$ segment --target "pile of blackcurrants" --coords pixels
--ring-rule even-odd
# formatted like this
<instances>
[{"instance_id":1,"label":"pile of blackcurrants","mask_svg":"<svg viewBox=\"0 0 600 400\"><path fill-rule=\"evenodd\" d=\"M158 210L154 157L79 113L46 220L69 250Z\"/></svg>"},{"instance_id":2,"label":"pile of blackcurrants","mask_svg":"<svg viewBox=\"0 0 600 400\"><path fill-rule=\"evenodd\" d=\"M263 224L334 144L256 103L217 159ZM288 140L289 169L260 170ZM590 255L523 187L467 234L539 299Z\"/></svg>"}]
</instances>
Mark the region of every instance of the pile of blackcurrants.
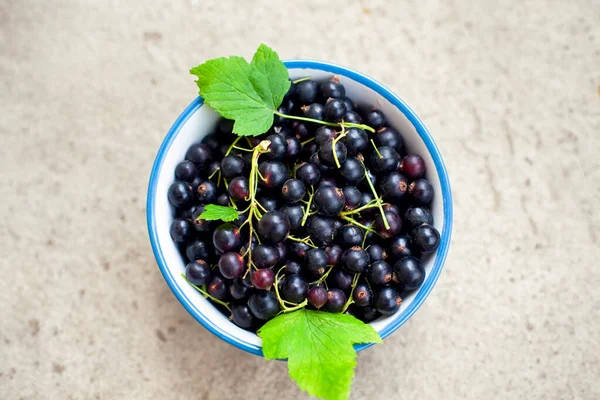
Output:
<instances>
[{"instance_id":1,"label":"pile of blackcurrants","mask_svg":"<svg viewBox=\"0 0 600 400\"><path fill-rule=\"evenodd\" d=\"M401 134L387 124L383 113L372 107L359 108L345 94L345 87L335 77L321 84L309 78L294 82L278 111L300 119L277 117L270 131L258 137L240 137L232 133L233 121L221 119L215 132L188 148L185 159L175 168L175 181L168 190L168 199L175 209L175 217L170 228L170 234L188 261L184 276L236 324L245 329L255 330L279 313L296 310L305 307L334 313L347 312L366 322L397 312L405 295L421 286L425 277L421 256L436 251L440 240L439 232L433 227L433 217L429 207L434 194L433 187L427 179L424 160L417 154L407 152ZM240 213L234 222L213 221L199 218L208 204L233 207ZM345 124L366 124L376 131L372 133ZM327 121L328 126L307 120Z\"/></svg>"}]
</instances>

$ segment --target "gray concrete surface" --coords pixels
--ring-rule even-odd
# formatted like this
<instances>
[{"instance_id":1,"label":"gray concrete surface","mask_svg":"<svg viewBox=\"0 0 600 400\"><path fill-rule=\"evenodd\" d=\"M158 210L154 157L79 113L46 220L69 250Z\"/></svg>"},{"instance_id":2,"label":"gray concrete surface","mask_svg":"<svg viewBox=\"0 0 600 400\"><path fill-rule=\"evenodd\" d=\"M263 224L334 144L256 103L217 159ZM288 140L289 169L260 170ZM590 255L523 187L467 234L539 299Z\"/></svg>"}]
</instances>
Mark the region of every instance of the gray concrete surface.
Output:
<instances>
[{"instance_id":1,"label":"gray concrete surface","mask_svg":"<svg viewBox=\"0 0 600 400\"><path fill-rule=\"evenodd\" d=\"M261 360L216 339L193 320L173 297L155 265L146 233L145 202L147 180L157 148L174 119L197 93L188 68L208 58L232 54L250 56L261 40L271 45L285 58L303 57L333 61L353 67L390 86L422 115L446 158L455 194L455 228L448 262L436 288L421 310L385 343L360 354L352 399L600 399L600 269L598 197L600 193L600 3L596 0L471 1L459 0L396 1L393 8L382 1L355 2L306 0L301 2L236 1L84 1L0 0L0 399L298 399L307 398L287 379L286 364Z\"/></svg>"}]
</instances>

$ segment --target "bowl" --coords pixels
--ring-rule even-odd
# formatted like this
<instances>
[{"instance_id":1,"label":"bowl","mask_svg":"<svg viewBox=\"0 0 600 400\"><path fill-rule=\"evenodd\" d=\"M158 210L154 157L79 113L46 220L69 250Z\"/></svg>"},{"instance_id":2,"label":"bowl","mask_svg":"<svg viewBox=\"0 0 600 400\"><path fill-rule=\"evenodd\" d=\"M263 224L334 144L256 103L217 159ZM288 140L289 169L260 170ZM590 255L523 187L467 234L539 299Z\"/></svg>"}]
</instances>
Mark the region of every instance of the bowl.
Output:
<instances>
[{"instance_id":1,"label":"bowl","mask_svg":"<svg viewBox=\"0 0 600 400\"><path fill-rule=\"evenodd\" d=\"M262 356L262 341L257 335L236 326L182 278L186 263L169 235L169 228L174 216L167 198L168 187L173 182L175 165L184 159L187 148L214 130L219 116L198 97L179 116L169 131L160 147L151 172L147 197L147 220L150 240L156 260L165 280L176 297L188 312L209 331L229 343L243 350ZM383 85L364 75L344 67L324 62L305 60L285 61L291 80L307 76L321 80L336 74L345 86L347 95L360 104L373 104L382 111L390 125L400 131L409 150L419 154L424 158L427 168L427 176L435 190L435 196L431 206L435 224L441 235L438 251L424 259L426 278L421 288L405 298L398 312L393 315L380 318L370 323L383 339L400 327L416 312L433 288L442 270L449 248L452 224L452 204L450 184L442 156L426 126L406 103ZM357 351L367 348L370 344L355 345Z\"/></svg>"}]
</instances>

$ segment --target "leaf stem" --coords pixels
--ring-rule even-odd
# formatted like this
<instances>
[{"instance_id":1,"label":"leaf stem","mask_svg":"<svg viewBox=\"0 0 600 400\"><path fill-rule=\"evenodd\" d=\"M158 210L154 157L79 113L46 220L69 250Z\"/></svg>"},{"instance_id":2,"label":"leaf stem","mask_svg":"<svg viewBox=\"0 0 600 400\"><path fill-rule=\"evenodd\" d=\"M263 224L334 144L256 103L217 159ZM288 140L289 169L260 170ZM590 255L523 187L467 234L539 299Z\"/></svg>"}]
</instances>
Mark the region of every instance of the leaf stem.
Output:
<instances>
[{"instance_id":1,"label":"leaf stem","mask_svg":"<svg viewBox=\"0 0 600 400\"><path fill-rule=\"evenodd\" d=\"M318 124L335 127L341 127L342 124L333 123L314 119L305 117L290 115L278 112L277 110L272 110L274 114L279 116L283 118L298 120ZM365 130L374 133L375 131L373 128L363 124L359 124L344 122L343 125L347 127L353 127Z\"/></svg>"},{"instance_id":2,"label":"leaf stem","mask_svg":"<svg viewBox=\"0 0 600 400\"><path fill-rule=\"evenodd\" d=\"M352 295L355 288L358 282L358 280L361 274L357 272L354 276L350 292L350 295L341 312L342 313L344 313L350 305L354 303L354 301Z\"/></svg>"},{"instance_id":3,"label":"leaf stem","mask_svg":"<svg viewBox=\"0 0 600 400\"><path fill-rule=\"evenodd\" d=\"M372 138L370 141L375 150L376 154L378 155L380 159L383 158L383 157L379 151Z\"/></svg>"},{"instance_id":4,"label":"leaf stem","mask_svg":"<svg viewBox=\"0 0 600 400\"><path fill-rule=\"evenodd\" d=\"M228 149L225 155L225 157L228 156L237 143L242 137L243 136L237 136L235 140L232 143Z\"/></svg>"},{"instance_id":5,"label":"leaf stem","mask_svg":"<svg viewBox=\"0 0 600 400\"><path fill-rule=\"evenodd\" d=\"M292 81L293 84L295 84L305 81L312 79L311 75L306 77L297 79L297 80Z\"/></svg>"},{"instance_id":6,"label":"leaf stem","mask_svg":"<svg viewBox=\"0 0 600 400\"><path fill-rule=\"evenodd\" d=\"M314 189L311 185L311 193L310 193L308 202L306 206L305 211L303 218L301 222L301 226L304 226L309 215L309 213L310 209L314 194Z\"/></svg>"},{"instance_id":7,"label":"leaf stem","mask_svg":"<svg viewBox=\"0 0 600 400\"><path fill-rule=\"evenodd\" d=\"M364 163L361 162L363 166L363 168L365 172L365 177L372 192L374 196L377 201L376 203L380 211L384 225L385 229L390 229L390 227L382 207L382 204L370 178Z\"/></svg>"}]
</instances>

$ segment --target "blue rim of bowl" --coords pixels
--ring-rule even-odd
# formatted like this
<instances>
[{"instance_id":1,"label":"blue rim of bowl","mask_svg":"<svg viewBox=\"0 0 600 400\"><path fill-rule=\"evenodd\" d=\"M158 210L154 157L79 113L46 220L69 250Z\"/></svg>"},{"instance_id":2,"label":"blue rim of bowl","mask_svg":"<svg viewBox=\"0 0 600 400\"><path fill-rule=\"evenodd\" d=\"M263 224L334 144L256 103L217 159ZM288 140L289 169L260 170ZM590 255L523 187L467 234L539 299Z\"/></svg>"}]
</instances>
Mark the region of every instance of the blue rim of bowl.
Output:
<instances>
[{"instance_id":1,"label":"blue rim of bowl","mask_svg":"<svg viewBox=\"0 0 600 400\"><path fill-rule=\"evenodd\" d=\"M434 265L422 286L409 306L385 326L379 333L383 340L405 323L420 307L435 285L443 268L450 244L453 218L453 211L451 190L447 171L440 152L427 128L417 115L403 100L382 84L360 73L339 65L326 62L307 60L289 60L284 62L288 69L315 69L347 77L373 90L386 99L403 113L410 121L425 144L432 158L439 177L443 200L444 222L440 243ZM157 188L158 177L163 161L179 131L193 113L197 111L203 104L203 98L197 97L183 112L174 123L161 144L151 171L147 199L147 221L151 245L160 270L165 280L178 300L191 315L208 330L221 339L243 350L256 355L263 356L261 347L239 339L227 331L222 330L206 317L180 289L174 277L167 268L165 260L158 239L156 223L154 216L154 200ZM372 343L354 345L357 352L372 346Z\"/></svg>"}]
</instances>

